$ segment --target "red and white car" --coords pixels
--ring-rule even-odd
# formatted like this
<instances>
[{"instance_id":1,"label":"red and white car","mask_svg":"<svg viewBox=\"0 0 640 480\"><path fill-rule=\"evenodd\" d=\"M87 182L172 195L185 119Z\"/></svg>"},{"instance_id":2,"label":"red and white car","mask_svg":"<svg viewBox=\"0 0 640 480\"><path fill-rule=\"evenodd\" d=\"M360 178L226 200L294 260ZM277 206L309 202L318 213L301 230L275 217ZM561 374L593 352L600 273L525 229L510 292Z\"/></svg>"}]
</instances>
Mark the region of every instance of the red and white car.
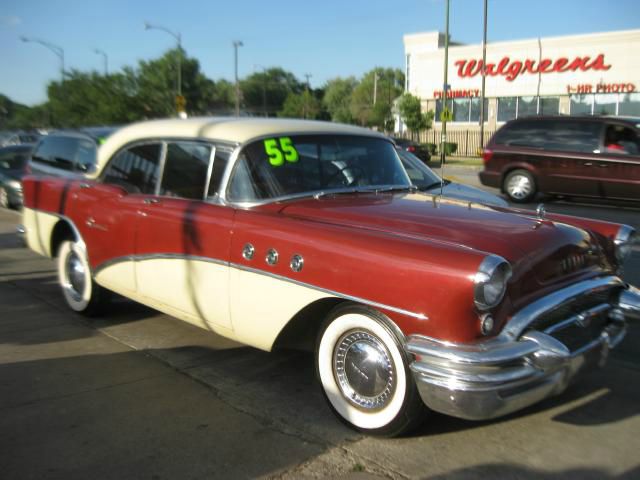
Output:
<instances>
[{"instance_id":1,"label":"red and white car","mask_svg":"<svg viewBox=\"0 0 640 480\"><path fill-rule=\"evenodd\" d=\"M96 172L81 180L30 176L24 180L24 223L29 247L57 260L60 284L68 305L78 313L98 312L108 289L221 335L264 350L300 344L315 351L318 377L329 403L338 416L357 429L373 434L396 435L417 424L429 409L468 419L485 419L507 414L562 391L577 372L602 362L624 336L626 320L640 317L640 292L617 276L636 238L629 226L558 215L548 215L440 197L413 187L391 141L375 132L345 125L294 120L209 118L144 122L118 130L100 147Z\"/></svg>"}]
</instances>

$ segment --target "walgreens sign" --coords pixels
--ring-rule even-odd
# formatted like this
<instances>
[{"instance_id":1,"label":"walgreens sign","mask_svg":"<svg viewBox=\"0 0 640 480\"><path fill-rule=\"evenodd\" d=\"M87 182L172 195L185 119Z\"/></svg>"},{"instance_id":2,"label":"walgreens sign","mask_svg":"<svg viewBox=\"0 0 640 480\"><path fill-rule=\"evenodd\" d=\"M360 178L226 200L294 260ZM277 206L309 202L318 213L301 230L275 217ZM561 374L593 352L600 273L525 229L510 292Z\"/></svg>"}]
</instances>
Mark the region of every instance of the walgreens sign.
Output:
<instances>
[{"instance_id":1,"label":"walgreens sign","mask_svg":"<svg viewBox=\"0 0 640 480\"><path fill-rule=\"evenodd\" d=\"M503 76L509 81L513 81L519 76L525 74L540 74L557 73L594 70L595 71L605 71L610 69L611 65L606 64L604 54L600 54L593 58L590 56L579 56L572 59L565 57L560 57L556 59L545 58L538 60L528 59L524 60L512 59L507 56L503 57L498 63L487 63L485 68L486 76ZM463 59L455 62L458 76L462 78L481 75L483 64L482 60L472 60Z\"/></svg>"}]
</instances>

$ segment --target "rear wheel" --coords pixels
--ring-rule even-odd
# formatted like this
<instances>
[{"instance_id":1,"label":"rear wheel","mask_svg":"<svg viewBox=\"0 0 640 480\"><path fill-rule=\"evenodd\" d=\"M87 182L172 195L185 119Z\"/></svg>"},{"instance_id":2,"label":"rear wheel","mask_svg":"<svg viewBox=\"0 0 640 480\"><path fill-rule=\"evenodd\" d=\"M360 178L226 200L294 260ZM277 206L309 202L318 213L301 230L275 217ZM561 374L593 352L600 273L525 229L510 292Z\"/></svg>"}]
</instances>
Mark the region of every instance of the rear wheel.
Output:
<instances>
[{"instance_id":1,"label":"rear wheel","mask_svg":"<svg viewBox=\"0 0 640 480\"><path fill-rule=\"evenodd\" d=\"M407 358L397 337L387 325L385 317L371 309L354 305L335 308L325 321L319 335L316 350L316 371L328 403L341 420L353 428L368 434L387 436L395 436L406 432L420 424L426 412L409 368Z\"/></svg>"},{"instance_id":2,"label":"rear wheel","mask_svg":"<svg viewBox=\"0 0 640 480\"><path fill-rule=\"evenodd\" d=\"M504 181L503 188L508 197L513 201L517 203L524 203L532 200L536 193L536 184L532 174L525 170L519 169L511 172L507 175Z\"/></svg>"},{"instance_id":3,"label":"rear wheel","mask_svg":"<svg viewBox=\"0 0 640 480\"><path fill-rule=\"evenodd\" d=\"M94 315L100 312L106 292L93 281L85 250L78 242L67 240L60 245L58 252L58 275L64 298L71 309L85 315Z\"/></svg>"}]
</instances>

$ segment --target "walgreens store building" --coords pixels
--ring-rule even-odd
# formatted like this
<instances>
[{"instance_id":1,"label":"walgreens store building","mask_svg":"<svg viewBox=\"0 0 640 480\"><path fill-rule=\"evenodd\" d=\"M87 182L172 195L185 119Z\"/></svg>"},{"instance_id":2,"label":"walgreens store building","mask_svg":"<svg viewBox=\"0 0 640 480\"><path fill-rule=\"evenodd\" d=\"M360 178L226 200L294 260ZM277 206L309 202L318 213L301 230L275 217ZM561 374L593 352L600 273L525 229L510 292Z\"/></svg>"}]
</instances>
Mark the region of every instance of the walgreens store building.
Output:
<instances>
[{"instance_id":1,"label":"walgreens store building","mask_svg":"<svg viewBox=\"0 0 640 480\"><path fill-rule=\"evenodd\" d=\"M494 43L488 43L486 49L485 112L485 143L493 132L508 120L525 116L561 114L566 115L623 115L640 117L640 57L636 56L640 48L640 30L623 31ZM443 87L444 49L444 34L437 32L404 35L406 66L406 90L422 100L423 111L432 110L436 113L433 127L421 140L438 143L440 139L440 114L445 105L453 112L453 120L447 123L447 140L458 143L458 154L474 154L479 146L482 56L482 45L464 45L449 41L448 76L449 89L445 92ZM399 123L399 130L403 132L404 126Z\"/></svg>"}]
</instances>

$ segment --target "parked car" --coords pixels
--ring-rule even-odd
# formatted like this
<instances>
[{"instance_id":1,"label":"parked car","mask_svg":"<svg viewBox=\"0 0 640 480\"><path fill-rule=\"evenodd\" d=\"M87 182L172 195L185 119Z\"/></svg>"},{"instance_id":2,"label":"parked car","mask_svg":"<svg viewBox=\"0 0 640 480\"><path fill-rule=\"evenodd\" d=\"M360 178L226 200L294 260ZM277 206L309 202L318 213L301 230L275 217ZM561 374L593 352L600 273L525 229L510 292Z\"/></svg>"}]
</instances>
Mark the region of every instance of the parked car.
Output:
<instances>
[{"instance_id":1,"label":"parked car","mask_svg":"<svg viewBox=\"0 0 640 480\"><path fill-rule=\"evenodd\" d=\"M107 137L115 131L116 127L88 127L79 129L55 131L43 137L34 150L30 162L31 168L34 174L38 174L71 177L83 176L94 171L98 146L105 141Z\"/></svg>"},{"instance_id":2,"label":"parked car","mask_svg":"<svg viewBox=\"0 0 640 480\"><path fill-rule=\"evenodd\" d=\"M408 139L397 137L393 137L393 140L398 148L406 151L413 154L426 164L431 160L431 156L429 151L426 145L418 143Z\"/></svg>"},{"instance_id":3,"label":"parked car","mask_svg":"<svg viewBox=\"0 0 640 480\"><path fill-rule=\"evenodd\" d=\"M439 194L441 189L443 195L448 198L453 198L461 200L501 206L508 206L508 204L504 199L475 187L458 183L451 182L450 180L442 179L419 159L415 155L403 150L398 150L398 154L405 169L412 183L422 192L428 192L434 194Z\"/></svg>"},{"instance_id":4,"label":"parked car","mask_svg":"<svg viewBox=\"0 0 640 480\"><path fill-rule=\"evenodd\" d=\"M0 207L7 208L16 208L22 205L22 190L21 179L27 172L28 162L33 146L28 144L18 145L0 148Z\"/></svg>"},{"instance_id":5,"label":"parked car","mask_svg":"<svg viewBox=\"0 0 640 480\"><path fill-rule=\"evenodd\" d=\"M396 435L418 425L429 409L468 419L487 419L513 412L563 391L575 376L606 360L608 350L623 340L626 320L640 318L640 291L622 281L618 274L637 237L627 225L485 205L421 192L411 182L390 139L366 129L333 123L279 119L197 119L144 122L124 128L110 136L99 150L96 171L80 179L29 176L24 179L24 229L30 249L57 260L58 275L65 301L76 312L91 314L102 311L105 290L115 292L216 333L263 350L296 346L314 350L317 376L330 406L345 423L370 434Z\"/></svg>"},{"instance_id":6,"label":"parked car","mask_svg":"<svg viewBox=\"0 0 640 480\"><path fill-rule=\"evenodd\" d=\"M640 200L640 118L612 117L529 117L508 122L494 134L484 151L484 170L479 174L482 184L502 189L513 202L530 202L538 192L547 194L635 201Z\"/></svg>"},{"instance_id":7,"label":"parked car","mask_svg":"<svg viewBox=\"0 0 640 480\"><path fill-rule=\"evenodd\" d=\"M33 131L28 132L22 131L4 131L0 133L0 147L10 146L14 145L29 144L36 143L40 139L42 135L40 133Z\"/></svg>"}]
</instances>

